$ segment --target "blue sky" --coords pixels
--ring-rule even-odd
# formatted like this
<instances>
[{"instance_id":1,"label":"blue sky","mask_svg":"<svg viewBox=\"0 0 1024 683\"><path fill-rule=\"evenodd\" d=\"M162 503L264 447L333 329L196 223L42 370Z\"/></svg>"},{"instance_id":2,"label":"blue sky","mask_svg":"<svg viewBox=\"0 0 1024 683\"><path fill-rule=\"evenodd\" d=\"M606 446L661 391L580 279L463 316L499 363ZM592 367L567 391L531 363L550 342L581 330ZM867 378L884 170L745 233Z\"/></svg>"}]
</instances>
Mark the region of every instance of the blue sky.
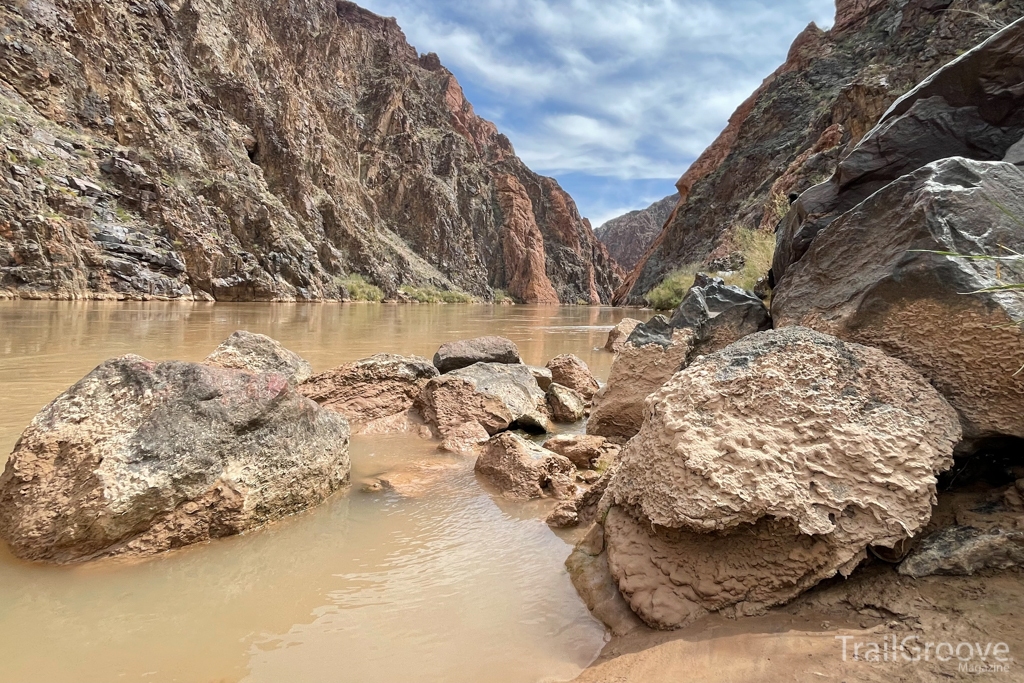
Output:
<instances>
[{"instance_id":1,"label":"blue sky","mask_svg":"<svg viewBox=\"0 0 1024 683\"><path fill-rule=\"evenodd\" d=\"M784 60L792 39L812 20L824 28L832 24L834 0L356 0L375 13L396 17L409 39L421 53L435 52L457 77L479 114L495 122L511 140L521 158L535 171L556 177L595 225L631 209L642 208L674 191L674 182L724 127L731 112Z\"/></svg>"}]
</instances>

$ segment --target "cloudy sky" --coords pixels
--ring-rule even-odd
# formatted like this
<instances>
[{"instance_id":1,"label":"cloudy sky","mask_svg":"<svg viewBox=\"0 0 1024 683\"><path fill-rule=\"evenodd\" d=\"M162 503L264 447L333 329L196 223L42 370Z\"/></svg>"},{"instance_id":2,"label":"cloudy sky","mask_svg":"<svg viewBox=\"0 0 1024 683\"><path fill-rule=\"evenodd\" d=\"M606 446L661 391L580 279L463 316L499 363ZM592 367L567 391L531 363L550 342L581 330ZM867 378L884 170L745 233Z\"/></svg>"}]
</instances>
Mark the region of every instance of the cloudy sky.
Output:
<instances>
[{"instance_id":1,"label":"cloudy sky","mask_svg":"<svg viewBox=\"0 0 1024 683\"><path fill-rule=\"evenodd\" d=\"M356 0L378 14L396 17L410 41L422 53L434 51L456 76L479 113L494 122L511 139L519 155L535 171L556 177L576 200L582 213L597 225L628 210L642 208L674 191L674 183L686 168L720 132L733 110L783 61L791 41L811 20L826 28L832 21L835 0Z\"/></svg>"}]
</instances>

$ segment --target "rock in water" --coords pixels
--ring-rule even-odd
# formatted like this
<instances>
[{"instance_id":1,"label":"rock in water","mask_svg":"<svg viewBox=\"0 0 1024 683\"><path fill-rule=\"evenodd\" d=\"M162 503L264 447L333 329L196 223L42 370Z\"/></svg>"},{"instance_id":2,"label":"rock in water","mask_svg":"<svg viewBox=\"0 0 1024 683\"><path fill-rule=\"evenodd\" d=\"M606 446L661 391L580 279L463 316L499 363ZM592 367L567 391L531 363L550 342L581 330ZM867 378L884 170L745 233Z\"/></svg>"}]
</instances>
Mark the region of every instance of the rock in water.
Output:
<instances>
[{"instance_id":1,"label":"rock in water","mask_svg":"<svg viewBox=\"0 0 1024 683\"><path fill-rule=\"evenodd\" d=\"M455 452L469 452L477 445L486 442L490 435L498 433L509 428L514 419L510 410L500 399L477 391L476 383L472 379L453 375L444 375L428 381L421 393L416 405L420 413L438 437L444 440L443 449Z\"/></svg>"},{"instance_id":2,"label":"rock in water","mask_svg":"<svg viewBox=\"0 0 1024 683\"><path fill-rule=\"evenodd\" d=\"M258 374L270 372L277 372L288 378L291 383L297 385L308 379L312 374L312 367L308 362L270 337L245 331L236 331L205 359L204 363L221 367L246 370Z\"/></svg>"},{"instance_id":3,"label":"rock in water","mask_svg":"<svg viewBox=\"0 0 1024 683\"><path fill-rule=\"evenodd\" d=\"M562 354L549 361L546 367L551 371L553 382L578 392L586 401L590 401L600 388L599 383L583 360L572 354Z\"/></svg>"},{"instance_id":4,"label":"rock in water","mask_svg":"<svg viewBox=\"0 0 1024 683\"><path fill-rule=\"evenodd\" d=\"M618 443L624 443L638 432L643 422L645 399L686 365L694 340L692 330L677 331L665 347L657 341L639 347L627 342L614 360L607 384L594 396L592 412L587 424L587 433L605 437Z\"/></svg>"},{"instance_id":5,"label":"rock in water","mask_svg":"<svg viewBox=\"0 0 1024 683\"><path fill-rule=\"evenodd\" d=\"M610 332L604 348L608 351L615 353L619 352L626 342L628 338L641 321L629 318L625 318L616 325Z\"/></svg>"},{"instance_id":6,"label":"rock in water","mask_svg":"<svg viewBox=\"0 0 1024 683\"><path fill-rule=\"evenodd\" d=\"M474 384L476 391L499 400L504 404L512 416L515 426L534 432L545 432L553 430L546 412L546 397L529 368L521 364L487 363L477 363L471 366L452 371L449 376L459 377L471 380Z\"/></svg>"},{"instance_id":7,"label":"rock in water","mask_svg":"<svg viewBox=\"0 0 1024 683\"><path fill-rule=\"evenodd\" d=\"M800 325L876 347L908 363L928 378L960 413L966 438L976 439L995 434L1024 437L1024 376L1016 374L1024 361L1024 335L1016 324L1024 318L1024 302L1016 292L978 292L1001 282L998 262L951 257L929 251L997 255L1006 253L1003 248L1024 252L1024 171L1012 164L952 158L933 163L888 185L819 233L803 258L790 267L774 292L772 307L777 326Z\"/></svg>"},{"instance_id":8,"label":"rock in water","mask_svg":"<svg viewBox=\"0 0 1024 683\"><path fill-rule=\"evenodd\" d=\"M378 354L369 358L343 365L313 377L299 387L301 393L321 405L342 415L352 422L359 433L384 433L392 431L403 431L409 427L409 413L428 381L439 375L436 369L426 358L407 357L391 354Z\"/></svg>"},{"instance_id":9,"label":"rock in water","mask_svg":"<svg viewBox=\"0 0 1024 683\"><path fill-rule=\"evenodd\" d=\"M491 336L467 340L456 341L443 344L436 353L432 362L442 375L478 363L520 364L521 360L518 349L513 341L502 337Z\"/></svg>"},{"instance_id":10,"label":"rock in water","mask_svg":"<svg viewBox=\"0 0 1024 683\"><path fill-rule=\"evenodd\" d=\"M506 432L493 437L488 443L476 462L475 470L492 484L507 498L520 499L532 499L545 497L568 498L576 492L574 481L575 467L568 459L545 449L511 432Z\"/></svg>"},{"instance_id":11,"label":"rock in water","mask_svg":"<svg viewBox=\"0 0 1024 683\"><path fill-rule=\"evenodd\" d=\"M553 382L549 387L547 394L547 400L553 419L557 422L571 424L584 419L586 410L584 399L578 392Z\"/></svg>"},{"instance_id":12,"label":"rock in water","mask_svg":"<svg viewBox=\"0 0 1024 683\"><path fill-rule=\"evenodd\" d=\"M0 533L16 555L26 559L65 563L112 555L149 554L241 532L319 504L346 482L349 475L348 424L340 415L324 410L295 391L280 373L256 375L246 371L182 362L155 363L136 356L123 357L105 362L42 410L22 435L0 479Z\"/></svg>"},{"instance_id":13,"label":"rock in water","mask_svg":"<svg viewBox=\"0 0 1024 683\"><path fill-rule=\"evenodd\" d=\"M547 440L544 444L545 448L566 457L581 469L591 468L604 455L617 455L620 448L603 437L584 434L561 434Z\"/></svg>"},{"instance_id":14,"label":"rock in water","mask_svg":"<svg viewBox=\"0 0 1024 683\"><path fill-rule=\"evenodd\" d=\"M717 353L699 358L649 399L644 427L626 446L604 499L612 506L604 520L609 565L631 607L646 623L658 628L678 628L709 612L728 607L747 614L787 601L826 577L853 571L870 544L889 547L917 533L931 517L937 474L948 467L961 431L955 412L928 382L908 366L875 350L798 327L749 336Z\"/></svg>"}]
</instances>

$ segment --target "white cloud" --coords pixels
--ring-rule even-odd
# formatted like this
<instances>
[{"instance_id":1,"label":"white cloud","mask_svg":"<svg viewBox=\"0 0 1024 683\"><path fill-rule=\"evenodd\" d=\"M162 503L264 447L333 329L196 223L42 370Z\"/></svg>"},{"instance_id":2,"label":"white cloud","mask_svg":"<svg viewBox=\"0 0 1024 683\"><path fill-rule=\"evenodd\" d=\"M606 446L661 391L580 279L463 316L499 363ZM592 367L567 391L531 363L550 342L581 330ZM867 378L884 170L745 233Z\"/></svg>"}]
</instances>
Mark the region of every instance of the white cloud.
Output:
<instances>
[{"instance_id":1,"label":"white cloud","mask_svg":"<svg viewBox=\"0 0 1024 683\"><path fill-rule=\"evenodd\" d=\"M478 111L494 119L527 164L539 172L555 175L569 172L628 181L644 178L676 179L724 127L730 114L784 59L791 41L808 22L830 23L834 9L833 0L478 0L471 3L460 0L361 0L370 10L395 17L420 52L434 51L459 78ZM584 212L605 213L597 198L582 197L579 190L574 194ZM635 209L648 199L638 195Z\"/></svg>"}]
</instances>

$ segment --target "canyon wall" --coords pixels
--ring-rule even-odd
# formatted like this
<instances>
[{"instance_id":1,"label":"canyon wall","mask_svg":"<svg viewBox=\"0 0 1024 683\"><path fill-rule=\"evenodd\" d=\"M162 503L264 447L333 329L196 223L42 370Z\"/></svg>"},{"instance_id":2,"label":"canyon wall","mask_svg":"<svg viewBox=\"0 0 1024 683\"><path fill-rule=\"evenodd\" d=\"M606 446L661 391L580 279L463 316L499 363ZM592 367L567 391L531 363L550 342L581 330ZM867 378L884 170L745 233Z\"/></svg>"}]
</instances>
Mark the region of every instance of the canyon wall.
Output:
<instances>
[{"instance_id":1,"label":"canyon wall","mask_svg":"<svg viewBox=\"0 0 1024 683\"><path fill-rule=\"evenodd\" d=\"M534 303L607 303L620 279L617 268L569 197L554 180L536 175L517 157L508 139L474 112L453 75L432 54L418 55L396 23L341 0L6 0L0 4L0 138L0 297L289 301L345 298L354 274L400 298L402 285L461 291L487 301L501 288L520 301Z\"/></svg>"}]
</instances>

